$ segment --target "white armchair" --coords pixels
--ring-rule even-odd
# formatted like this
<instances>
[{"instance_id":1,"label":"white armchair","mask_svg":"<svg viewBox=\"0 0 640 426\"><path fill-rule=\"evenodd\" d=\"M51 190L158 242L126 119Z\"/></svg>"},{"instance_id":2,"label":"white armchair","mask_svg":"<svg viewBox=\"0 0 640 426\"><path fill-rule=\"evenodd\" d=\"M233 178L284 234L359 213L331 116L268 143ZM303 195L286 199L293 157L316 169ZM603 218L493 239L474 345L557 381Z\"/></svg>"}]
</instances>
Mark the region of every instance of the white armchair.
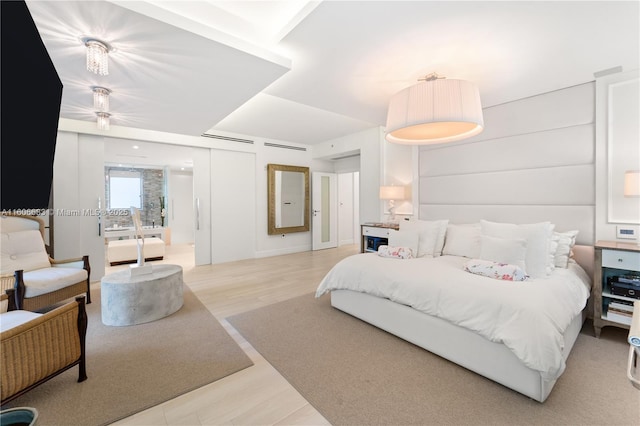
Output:
<instances>
[{"instance_id":1,"label":"white armchair","mask_svg":"<svg viewBox=\"0 0 640 426\"><path fill-rule=\"evenodd\" d=\"M4 292L13 287L16 309L36 311L77 296L86 294L86 303L91 303L90 294L90 268L88 256L60 261L52 259L47 253L44 243L44 223L39 217L3 214L0 218L1 257L0 268L0 289Z\"/></svg>"}]
</instances>

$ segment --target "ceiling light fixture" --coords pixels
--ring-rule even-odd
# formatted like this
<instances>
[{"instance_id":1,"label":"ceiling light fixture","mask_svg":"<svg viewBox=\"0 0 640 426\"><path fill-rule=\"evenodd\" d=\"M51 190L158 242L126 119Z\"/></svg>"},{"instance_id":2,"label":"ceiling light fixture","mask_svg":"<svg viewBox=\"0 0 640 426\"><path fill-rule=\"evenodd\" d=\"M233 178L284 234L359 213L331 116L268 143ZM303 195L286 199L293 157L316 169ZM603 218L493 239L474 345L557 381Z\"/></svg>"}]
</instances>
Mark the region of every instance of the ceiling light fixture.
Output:
<instances>
[{"instance_id":1,"label":"ceiling light fixture","mask_svg":"<svg viewBox=\"0 0 640 426\"><path fill-rule=\"evenodd\" d=\"M110 116L112 115L106 112L96 112L97 118L97 125L98 129L103 130L109 130L110 126Z\"/></svg>"},{"instance_id":2,"label":"ceiling light fixture","mask_svg":"<svg viewBox=\"0 0 640 426\"><path fill-rule=\"evenodd\" d=\"M110 107L109 102L109 96L112 90L102 87L93 87L93 97L94 109L100 112L108 112Z\"/></svg>"},{"instance_id":3,"label":"ceiling light fixture","mask_svg":"<svg viewBox=\"0 0 640 426\"><path fill-rule=\"evenodd\" d=\"M481 103L478 88L468 81L453 79L446 79L433 72L420 80L417 84L398 92L391 98L388 110L386 129L386 140L393 143L418 145L451 142L467 138L478 134L483 131L484 125Z\"/></svg>"},{"instance_id":4,"label":"ceiling light fixture","mask_svg":"<svg viewBox=\"0 0 640 426\"><path fill-rule=\"evenodd\" d=\"M83 38L82 40L87 48L86 57L86 66L87 70L95 74L102 75L108 75L108 52L111 50L109 45L103 41L91 38Z\"/></svg>"}]
</instances>

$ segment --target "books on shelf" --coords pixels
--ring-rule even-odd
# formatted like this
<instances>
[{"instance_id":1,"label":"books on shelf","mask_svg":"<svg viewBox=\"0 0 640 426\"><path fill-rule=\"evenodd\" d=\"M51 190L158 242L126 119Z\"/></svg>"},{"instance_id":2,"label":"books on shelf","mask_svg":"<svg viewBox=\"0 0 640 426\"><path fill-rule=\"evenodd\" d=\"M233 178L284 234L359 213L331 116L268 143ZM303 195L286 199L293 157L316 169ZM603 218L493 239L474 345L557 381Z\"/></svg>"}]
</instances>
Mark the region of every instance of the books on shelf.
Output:
<instances>
[{"instance_id":1,"label":"books on shelf","mask_svg":"<svg viewBox=\"0 0 640 426\"><path fill-rule=\"evenodd\" d=\"M633 304L630 302L622 300L616 300L610 302L608 306L607 313L607 318L608 320L630 325L632 320L633 312Z\"/></svg>"},{"instance_id":2,"label":"books on shelf","mask_svg":"<svg viewBox=\"0 0 640 426\"><path fill-rule=\"evenodd\" d=\"M631 325L632 317L631 315L622 314L616 311L612 311L610 308L607 313L607 317L606 318L607 320L617 322L622 324Z\"/></svg>"},{"instance_id":3,"label":"books on shelf","mask_svg":"<svg viewBox=\"0 0 640 426\"><path fill-rule=\"evenodd\" d=\"M626 283L629 284L633 284L637 286L640 286L640 276L636 275L623 275L617 277L618 282Z\"/></svg>"},{"instance_id":4,"label":"books on shelf","mask_svg":"<svg viewBox=\"0 0 640 426\"><path fill-rule=\"evenodd\" d=\"M620 300L610 301L609 306L610 308L614 308L620 310L633 313L633 311L634 307L633 302L622 300Z\"/></svg>"}]
</instances>

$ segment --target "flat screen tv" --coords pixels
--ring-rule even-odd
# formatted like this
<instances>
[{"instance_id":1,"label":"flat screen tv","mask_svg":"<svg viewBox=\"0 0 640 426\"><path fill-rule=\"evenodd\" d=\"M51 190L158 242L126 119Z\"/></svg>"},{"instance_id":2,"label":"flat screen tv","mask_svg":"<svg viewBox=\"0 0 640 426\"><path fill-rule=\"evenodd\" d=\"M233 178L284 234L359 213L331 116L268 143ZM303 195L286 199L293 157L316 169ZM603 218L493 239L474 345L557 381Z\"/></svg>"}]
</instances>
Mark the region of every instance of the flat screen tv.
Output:
<instances>
[{"instance_id":1,"label":"flat screen tv","mask_svg":"<svg viewBox=\"0 0 640 426\"><path fill-rule=\"evenodd\" d=\"M29 209L47 209L49 205L53 176L53 166L63 85L51 60L25 2L21 1L0 1L1 13L1 37L0 41L1 57L0 90L1 103L0 138L1 177L0 186L0 207L3 211Z\"/></svg>"}]
</instances>

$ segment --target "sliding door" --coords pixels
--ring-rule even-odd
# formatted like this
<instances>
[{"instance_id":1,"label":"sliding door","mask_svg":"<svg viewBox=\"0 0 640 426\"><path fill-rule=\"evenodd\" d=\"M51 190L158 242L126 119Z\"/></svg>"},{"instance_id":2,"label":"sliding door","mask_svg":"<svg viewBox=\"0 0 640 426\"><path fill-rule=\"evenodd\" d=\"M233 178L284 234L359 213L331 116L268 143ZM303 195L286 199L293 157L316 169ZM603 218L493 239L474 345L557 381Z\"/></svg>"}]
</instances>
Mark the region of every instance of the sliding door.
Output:
<instances>
[{"instance_id":1,"label":"sliding door","mask_svg":"<svg viewBox=\"0 0 640 426\"><path fill-rule=\"evenodd\" d=\"M212 264L211 245L211 160L210 149L204 148L193 148L193 187L194 235L195 265L203 265Z\"/></svg>"}]
</instances>

